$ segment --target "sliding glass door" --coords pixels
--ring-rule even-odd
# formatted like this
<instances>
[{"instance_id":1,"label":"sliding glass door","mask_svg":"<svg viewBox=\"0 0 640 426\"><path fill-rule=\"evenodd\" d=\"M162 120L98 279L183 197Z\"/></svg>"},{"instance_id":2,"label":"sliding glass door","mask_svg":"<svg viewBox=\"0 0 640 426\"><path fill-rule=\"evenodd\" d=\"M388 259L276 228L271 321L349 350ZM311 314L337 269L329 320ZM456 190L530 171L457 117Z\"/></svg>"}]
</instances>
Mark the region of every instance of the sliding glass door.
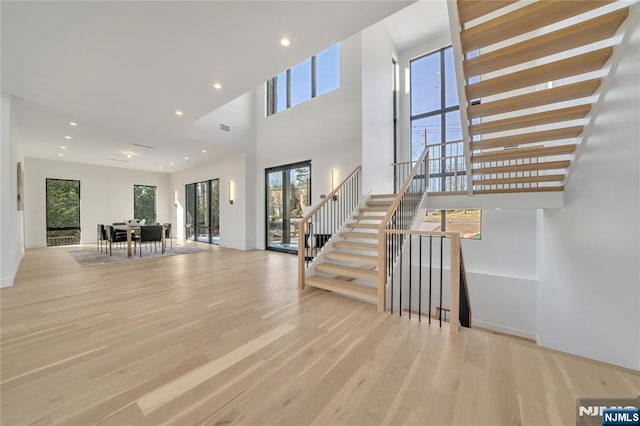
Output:
<instances>
[{"instance_id":1,"label":"sliding glass door","mask_svg":"<svg viewBox=\"0 0 640 426\"><path fill-rule=\"evenodd\" d=\"M54 179L46 179L46 218L47 246L52 246L76 244L80 244L80 181L76 180Z\"/></svg>"},{"instance_id":2,"label":"sliding glass door","mask_svg":"<svg viewBox=\"0 0 640 426\"><path fill-rule=\"evenodd\" d=\"M219 179L214 179L185 185L186 205L185 232L185 238L208 243L219 244Z\"/></svg>"},{"instance_id":3,"label":"sliding glass door","mask_svg":"<svg viewBox=\"0 0 640 426\"><path fill-rule=\"evenodd\" d=\"M298 223L303 216L304 209L310 205L311 195L311 161L298 163L271 168L265 170L266 212L265 224L266 234L266 247L273 250L291 252L297 251L298 243Z\"/></svg>"}]
</instances>

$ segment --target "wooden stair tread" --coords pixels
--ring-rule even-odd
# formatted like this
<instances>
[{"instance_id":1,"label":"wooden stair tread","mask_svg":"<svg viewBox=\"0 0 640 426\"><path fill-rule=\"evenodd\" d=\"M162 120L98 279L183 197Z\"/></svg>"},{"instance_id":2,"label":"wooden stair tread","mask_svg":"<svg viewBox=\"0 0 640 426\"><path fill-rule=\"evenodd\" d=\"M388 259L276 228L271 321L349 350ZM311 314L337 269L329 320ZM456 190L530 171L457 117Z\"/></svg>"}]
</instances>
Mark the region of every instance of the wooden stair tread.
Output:
<instances>
[{"instance_id":1,"label":"wooden stair tread","mask_svg":"<svg viewBox=\"0 0 640 426\"><path fill-rule=\"evenodd\" d=\"M469 126L469 132L472 136L490 133L542 125L584 118L590 112L591 108L591 104L585 104L572 107L564 108L526 115L500 120L485 122Z\"/></svg>"},{"instance_id":2,"label":"wooden stair tread","mask_svg":"<svg viewBox=\"0 0 640 426\"><path fill-rule=\"evenodd\" d=\"M539 142L549 141L563 139L574 138L580 135L583 130L583 126L574 126L562 128L528 133L504 137L485 139L479 142L475 142L471 144L471 149L474 150L492 148L529 144Z\"/></svg>"},{"instance_id":3,"label":"wooden stair tread","mask_svg":"<svg viewBox=\"0 0 640 426\"><path fill-rule=\"evenodd\" d=\"M367 203L367 205L372 207L381 206L390 206L393 201L394 200L381 200L375 199L377 200L369 200Z\"/></svg>"},{"instance_id":4,"label":"wooden stair tread","mask_svg":"<svg viewBox=\"0 0 640 426\"><path fill-rule=\"evenodd\" d=\"M612 37L628 15L628 8L624 8L568 27L487 53L464 61L465 77L467 78L495 71L589 44Z\"/></svg>"},{"instance_id":5,"label":"wooden stair tread","mask_svg":"<svg viewBox=\"0 0 640 426\"><path fill-rule=\"evenodd\" d=\"M578 55L568 58L542 65L536 66L501 76L481 81L477 83L466 86L467 99L478 99L483 97L532 86L568 77L582 74L600 69L612 55L613 51L613 47L607 47L595 51Z\"/></svg>"},{"instance_id":6,"label":"wooden stair tread","mask_svg":"<svg viewBox=\"0 0 640 426\"><path fill-rule=\"evenodd\" d=\"M377 240L378 238L378 233L376 232L361 232L349 231L347 232L343 232L339 235L345 238L366 239L373 239Z\"/></svg>"},{"instance_id":7,"label":"wooden stair tread","mask_svg":"<svg viewBox=\"0 0 640 426\"><path fill-rule=\"evenodd\" d=\"M542 187L534 187L512 188L495 189L485 190L474 190L473 193L476 194L495 194L512 193L535 192L561 192L564 190L564 186L546 186Z\"/></svg>"},{"instance_id":8,"label":"wooden stair tread","mask_svg":"<svg viewBox=\"0 0 640 426\"><path fill-rule=\"evenodd\" d=\"M505 178L485 179L473 180L473 186L492 185L497 185L514 184L523 183L546 182L555 182L564 181L565 175L563 174L555 174L551 175L531 176Z\"/></svg>"},{"instance_id":9,"label":"wooden stair tread","mask_svg":"<svg viewBox=\"0 0 640 426\"><path fill-rule=\"evenodd\" d=\"M487 116L509 112L581 98L591 96L599 87L601 83L601 79L597 78L567 85L542 90L485 103L470 106L467 108L469 119L481 118Z\"/></svg>"},{"instance_id":10,"label":"wooden stair tread","mask_svg":"<svg viewBox=\"0 0 640 426\"><path fill-rule=\"evenodd\" d=\"M394 199L396 196L396 194L373 194L372 193L371 198L389 198Z\"/></svg>"},{"instance_id":11,"label":"wooden stair tread","mask_svg":"<svg viewBox=\"0 0 640 426\"><path fill-rule=\"evenodd\" d=\"M376 244L358 242L346 241L336 241L332 243L334 247L349 249L368 251L378 252L378 245Z\"/></svg>"},{"instance_id":12,"label":"wooden stair tread","mask_svg":"<svg viewBox=\"0 0 640 426\"><path fill-rule=\"evenodd\" d=\"M328 259L346 261L350 262L361 263L369 265L377 266L378 262L377 256L365 255L343 252L335 251L325 253L325 257Z\"/></svg>"},{"instance_id":13,"label":"wooden stair tread","mask_svg":"<svg viewBox=\"0 0 640 426\"><path fill-rule=\"evenodd\" d=\"M483 175L494 174L509 173L531 171L564 169L570 167L570 160L565 160L563 161L556 161L536 163L525 164L505 166L488 167L476 168L472 169L472 175Z\"/></svg>"},{"instance_id":14,"label":"wooden stair tread","mask_svg":"<svg viewBox=\"0 0 640 426\"><path fill-rule=\"evenodd\" d=\"M380 222L385 217L382 215L355 215L351 217L355 220L361 220L376 221Z\"/></svg>"},{"instance_id":15,"label":"wooden stair tread","mask_svg":"<svg viewBox=\"0 0 640 426\"><path fill-rule=\"evenodd\" d=\"M463 30L460 35L464 53L491 45L504 40L529 32L606 5L613 1L538 1L468 29Z\"/></svg>"},{"instance_id":16,"label":"wooden stair tread","mask_svg":"<svg viewBox=\"0 0 640 426\"><path fill-rule=\"evenodd\" d=\"M344 280L314 275L306 278L306 284L313 287L365 300L372 302L377 302L377 290L374 288L356 284L352 282Z\"/></svg>"},{"instance_id":17,"label":"wooden stair tread","mask_svg":"<svg viewBox=\"0 0 640 426\"><path fill-rule=\"evenodd\" d=\"M316 271L326 273L347 277L376 281L378 277L378 273L374 270L335 264L331 263L320 263L315 266Z\"/></svg>"},{"instance_id":18,"label":"wooden stair tread","mask_svg":"<svg viewBox=\"0 0 640 426\"><path fill-rule=\"evenodd\" d=\"M359 223L348 223L347 226L351 228L358 229L376 229L376 231L379 227L379 224L369 224L361 223L357 222Z\"/></svg>"},{"instance_id":19,"label":"wooden stair tread","mask_svg":"<svg viewBox=\"0 0 640 426\"><path fill-rule=\"evenodd\" d=\"M496 161L526 158L542 157L546 156L563 155L569 154L574 152L576 148L576 144L570 144L568 145L563 145L550 147L517 149L497 151L472 155L472 162L475 163Z\"/></svg>"},{"instance_id":20,"label":"wooden stair tread","mask_svg":"<svg viewBox=\"0 0 640 426\"><path fill-rule=\"evenodd\" d=\"M504 1L488 0L481 1L475 0L458 0L457 4L458 6L458 12L461 23L465 23L500 9L518 1L516 0L502 0Z\"/></svg>"},{"instance_id":21,"label":"wooden stair tread","mask_svg":"<svg viewBox=\"0 0 640 426\"><path fill-rule=\"evenodd\" d=\"M389 208L381 207L364 207L360 208L361 213L362 212L386 212L388 209Z\"/></svg>"}]
</instances>

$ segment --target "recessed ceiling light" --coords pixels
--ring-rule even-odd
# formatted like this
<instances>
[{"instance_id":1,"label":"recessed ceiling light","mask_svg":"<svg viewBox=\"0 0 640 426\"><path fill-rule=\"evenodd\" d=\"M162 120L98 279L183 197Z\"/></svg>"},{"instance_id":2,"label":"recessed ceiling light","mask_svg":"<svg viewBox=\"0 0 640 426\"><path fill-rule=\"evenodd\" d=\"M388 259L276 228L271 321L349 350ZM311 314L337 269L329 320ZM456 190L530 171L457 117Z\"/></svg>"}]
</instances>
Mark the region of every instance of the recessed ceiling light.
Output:
<instances>
[{"instance_id":1,"label":"recessed ceiling light","mask_svg":"<svg viewBox=\"0 0 640 426\"><path fill-rule=\"evenodd\" d=\"M163 166L159 166L160 169L163 169Z\"/></svg>"},{"instance_id":2,"label":"recessed ceiling light","mask_svg":"<svg viewBox=\"0 0 640 426\"><path fill-rule=\"evenodd\" d=\"M180 110L176 110L176 115L181 116L183 115L183 112Z\"/></svg>"},{"instance_id":3,"label":"recessed ceiling light","mask_svg":"<svg viewBox=\"0 0 640 426\"><path fill-rule=\"evenodd\" d=\"M70 121L69 124L70 126L74 126L74 127L78 125L76 122Z\"/></svg>"},{"instance_id":4,"label":"recessed ceiling light","mask_svg":"<svg viewBox=\"0 0 640 426\"><path fill-rule=\"evenodd\" d=\"M222 87L223 86L219 83L215 83L214 85L213 83L213 87L218 90L220 90Z\"/></svg>"},{"instance_id":5,"label":"recessed ceiling light","mask_svg":"<svg viewBox=\"0 0 640 426\"><path fill-rule=\"evenodd\" d=\"M185 160L189 160L189 157L184 157Z\"/></svg>"},{"instance_id":6,"label":"recessed ceiling light","mask_svg":"<svg viewBox=\"0 0 640 426\"><path fill-rule=\"evenodd\" d=\"M65 145L59 147L64 150L67 149L67 146L63 146Z\"/></svg>"},{"instance_id":7,"label":"recessed ceiling light","mask_svg":"<svg viewBox=\"0 0 640 426\"><path fill-rule=\"evenodd\" d=\"M207 153L207 151L208 150L204 149L203 148L202 153Z\"/></svg>"},{"instance_id":8,"label":"recessed ceiling light","mask_svg":"<svg viewBox=\"0 0 640 426\"><path fill-rule=\"evenodd\" d=\"M281 45L286 47L290 45L290 41L289 39L285 37L280 40L280 43Z\"/></svg>"},{"instance_id":9,"label":"recessed ceiling light","mask_svg":"<svg viewBox=\"0 0 640 426\"><path fill-rule=\"evenodd\" d=\"M63 155L63 153L58 153L58 156L62 157Z\"/></svg>"},{"instance_id":10,"label":"recessed ceiling light","mask_svg":"<svg viewBox=\"0 0 640 426\"><path fill-rule=\"evenodd\" d=\"M65 136L64 138L67 140L71 140L72 139L71 136Z\"/></svg>"},{"instance_id":11,"label":"recessed ceiling light","mask_svg":"<svg viewBox=\"0 0 640 426\"><path fill-rule=\"evenodd\" d=\"M173 165L174 165L174 162L171 162L168 164Z\"/></svg>"},{"instance_id":12,"label":"recessed ceiling light","mask_svg":"<svg viewBox=\"0 0 640 426\"><path fill-rule=\"evenodd\" d=\"M132 155L131 154L127 154L127 158L131 159L132 157Z\"/></svg>"}]
</instances>

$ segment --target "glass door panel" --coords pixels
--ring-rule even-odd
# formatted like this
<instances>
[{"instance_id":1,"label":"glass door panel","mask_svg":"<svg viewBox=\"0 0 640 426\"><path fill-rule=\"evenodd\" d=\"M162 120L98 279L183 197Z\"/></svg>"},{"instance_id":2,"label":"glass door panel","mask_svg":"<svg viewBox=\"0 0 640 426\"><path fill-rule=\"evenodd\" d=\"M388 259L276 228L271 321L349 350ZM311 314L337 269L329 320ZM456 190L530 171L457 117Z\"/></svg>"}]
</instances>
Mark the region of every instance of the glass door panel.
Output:
<instances>
[{"instance_id":1,"label":"glass door panel","mask_svg":"<svg viewBox=\"0 0 640 426\"><path fill-rule=\"evenodd\" d=\"M289 176L289 244L296 247L298 243L298 224L304 215L303 210L310 205L309 192L310 194L310 167L301 167L299 168L288 170Z\"/></svg>"},{"instance_id":2,"label":"glass door panel","mask_svg":"<svg viewBox=\"0 0 640 426\"><path fill-rule=\"evenodd\" d=\"M283 196L283 175L282 171L274 171L267 174L267 246L281 246L283 242L283 215L284 211Z\"/></svg>"},{"instance_id":3,"label":"glass door panel","mask_svg":"<svg viewBox=\"0 0 640 426\"><path fill-rule=\"evenodd\" d=\"M265 170L266 194L266 245L268 249L291 252L297 251L298 241L298 224L304 215L305 208L310 205L311 193L311 163L308 161L269 169Z\"/></svg>"},{"instance_id":4,"label":"glass door panel","mask_svg":"<svg viewBox=\"0 0 640 426\"><path fill-rule=\"evenodd\" d=\"M195 218L196 214L195 201L195 184L188 184L185 191L186 197L186 207L185 230L185 239L195 239Z\"/></svg>"},{"instance_id":5,"label":"glass door panel","mask_svg":"<svg viewBox=\"0 0 640 426\"><path fill-rule=\"evenodd\" d=\"M219 179L209 180L210 184L210 203L211 209L210 208L211 237L211 243L219 244L220 229L219 228Z\"/></svg>"},{"instance_id":6,"label":"glass door panel","mask_svg":"<svg viewBox=\"0 0 640 426\"><path fill-rule=\"evenodd\" d=\"M200 182L196 184L196 193L197 229L196 233L198 242L209 242L209 220L208 199L208 182Z\"/></svg>"}]
</instances>

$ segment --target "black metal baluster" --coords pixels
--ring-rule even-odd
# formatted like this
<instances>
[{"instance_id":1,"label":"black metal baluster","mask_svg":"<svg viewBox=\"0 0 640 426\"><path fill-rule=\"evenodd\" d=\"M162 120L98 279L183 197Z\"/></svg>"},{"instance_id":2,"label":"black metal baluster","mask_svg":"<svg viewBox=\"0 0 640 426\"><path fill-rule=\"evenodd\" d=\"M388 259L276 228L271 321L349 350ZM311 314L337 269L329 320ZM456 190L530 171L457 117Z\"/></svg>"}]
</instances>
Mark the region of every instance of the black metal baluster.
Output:
<instances>
[{"instance_id":1,"label":"black metal baluster","mask_svg":"<svg viewBox=\"0 0 640 426\"><path fill-rule=\"evenodd\" d=\"M429 237L429 296L428 300L429 304L428 310L429 320L429 324L431 324L432 313L431 308L432 310L432 268L433 240L432 242L433 237L431 234Z\"/></svg>"},{"instance_id":2,"label":"black metal baluster","mask_svg":"<svg viewBox=\"0 0 640 426\"><path fill-rule=\"evenodd\" d=\"M400 318L402 315L402 287L403 283L402 266L402 248L400 248L399 259L399 309L398 309Z\"/></svg>"},{"instance_id":3,"label":"black metal baluster","mask_svg":"<svg viewBox=\"0 0 640 426\"><path fill-rule=\"evenodd\" d=\"M421 234L419 237L419 299L418 308L419 318L419 322L421 322L421 301L422 279L422 241L423 237Z\"/></svg>"},{"instance_id":4,"label":"black metal baluster","mask_svg":"<svg viewBox=\"0 0 640 426\"><path fill-rule=\"evenodd\" d=\"M444 237L441 236L440 239L440 302L439 317L440 327L442 327L442 317L443 309L442 303L443 295L442 290L443 292L443 241Z\"/></svg>"},{"instance_id":5,"label":"black metal baluster","mask_svg":"<svg viewBox=\"0 0 640 426\"><path fill-rule=\"evenodd\" d=\"M412 265L413 261L412 256L412 237L410 233L408 237L409 239L409 319L411 319L411 314L412 306L411 302L412 298L412 271L413 273Z\"/></svg>"}]
</instances>

